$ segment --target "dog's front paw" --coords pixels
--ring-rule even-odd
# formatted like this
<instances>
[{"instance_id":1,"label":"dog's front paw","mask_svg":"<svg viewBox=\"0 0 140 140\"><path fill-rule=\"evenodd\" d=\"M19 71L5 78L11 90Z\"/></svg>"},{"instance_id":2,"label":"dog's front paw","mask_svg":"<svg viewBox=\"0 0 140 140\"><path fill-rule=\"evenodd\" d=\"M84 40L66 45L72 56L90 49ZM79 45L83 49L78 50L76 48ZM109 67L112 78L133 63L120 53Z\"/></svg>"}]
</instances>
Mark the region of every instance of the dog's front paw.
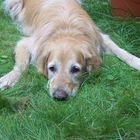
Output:
<instances>
[{"instance_id":1,"label":"dog's front paw","mask_svg":"<svg viewBox=\"0 0 140 140\"><path fill-rule=\"evenodd\" d=\"M20 13L22 11L23 5L23 0L5 0L3 4L4 10L5 8L6 13L8 13L12 18L13 19L17 18L17 17Z\"/></svg>"},{"instance_id":2,"label":"dog's front paw","mask_svg":"<svg viewBox=\"0 0 140 140\"><path fill-rule=\"evenodd\" d=\"M15 85L18 80L19 80L20 76L21 75L17 72L13 70L13 71L10 72L4 76L0 78L0 89L5 90L3 89L7 89Z\"/></svg>"}]
</instances>

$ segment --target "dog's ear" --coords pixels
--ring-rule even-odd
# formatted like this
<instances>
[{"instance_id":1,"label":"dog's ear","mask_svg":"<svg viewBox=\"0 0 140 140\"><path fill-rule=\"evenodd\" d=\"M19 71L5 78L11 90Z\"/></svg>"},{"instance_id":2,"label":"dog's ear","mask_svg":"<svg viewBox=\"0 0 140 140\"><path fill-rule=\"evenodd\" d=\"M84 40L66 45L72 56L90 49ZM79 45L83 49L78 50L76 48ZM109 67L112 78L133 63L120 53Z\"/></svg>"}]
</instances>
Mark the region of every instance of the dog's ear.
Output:
<instances>
[{"instance_id":1,"label":"dog's ear","mask_svg":"<svg viewBox=\"0 0 140 140\"><path fill-rule=\"evenodd\" d=\"M38 54L37 63L37 68L39 73L41 73L46 76L48 75L47 67L47 63L49 55L49 53L47 52L42 52L39 56Z\"/></svg>"},{"instance_id":2,"label":"dog's ear","mask_svg":"<svg viewBox=\"0 0 140 140\"><path fill-rule=\"evenodd\" d=\"M87 72L96 71L98 70L101 64L101 60L100 56L97 52L89 51L85 52L87 51L84 52L85 56L84 55L85 59L85 68Z\"/></svg>"},{"instance_id":3,"label":"dog's ear","mask_svg":"<svg viewBox=\"0 0 140 140\"><path fill-rule=\"evenodd\" d=\"M97 71L99 68L101 64L101 60L99 56L93 56L86 58L86 70L89 72L93 71Z\"/></svg>"}]
</instances>

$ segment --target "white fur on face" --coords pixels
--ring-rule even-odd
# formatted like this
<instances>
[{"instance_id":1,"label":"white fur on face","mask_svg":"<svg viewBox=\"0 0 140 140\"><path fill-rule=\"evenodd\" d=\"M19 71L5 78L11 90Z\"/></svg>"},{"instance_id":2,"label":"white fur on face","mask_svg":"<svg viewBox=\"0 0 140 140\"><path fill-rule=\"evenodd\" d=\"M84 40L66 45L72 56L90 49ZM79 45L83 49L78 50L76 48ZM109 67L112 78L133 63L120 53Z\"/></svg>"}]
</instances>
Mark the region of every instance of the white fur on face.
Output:
<instances>
[{"instance_id":1,"label":"white fur on face","mask_svg":"<svg viewBox=\"0 0 140 140\"><path fill-rule=\"evenodd\" d=\"M66 64L67 65L62 67L62 64L57 60L53 60L55 61L51 61L48 65L47 67L49 82L48 80L48 85L50 96L53 96L53 92L58 89L59 89L59 85L60 87L61 85L60 86L58 82L58 85L57 85L55 81L59 76L60 80L59 78L60 83L64 80L63 77L61 80L61 75L58 75L62 73L60 72L65 73L66 73L66 77L64 78L68 79L66 78L71 78L67 80L69 81L74 85L73 88L74 89L69 89L69 85L68 87L67 83L64 83L67 85L62 85L62 90L66 91L67 92L69 96L75 96L77 91L79 87L79 81L77 80L78 74L79 76L80 71L77 73L73 73L71 72L71 68L74 66L79 68L80 70L81 68L80 64L79 64L73 60L71 60ZM52 67L55 67L56 71L54 72L53 72L48 69ZM63 76L65 76L64 74Z\"/></svg>"}]
</instances>

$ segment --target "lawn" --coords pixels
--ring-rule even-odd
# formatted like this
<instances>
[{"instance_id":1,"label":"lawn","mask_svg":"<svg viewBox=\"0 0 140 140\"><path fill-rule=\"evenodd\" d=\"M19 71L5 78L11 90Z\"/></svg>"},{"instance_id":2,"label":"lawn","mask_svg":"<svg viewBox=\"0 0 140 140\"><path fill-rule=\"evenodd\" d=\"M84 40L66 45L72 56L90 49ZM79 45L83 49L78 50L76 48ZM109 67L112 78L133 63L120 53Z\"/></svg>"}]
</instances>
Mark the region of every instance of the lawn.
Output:
<instances>
[{"instance_id":1,"label":"lawn","mask_svg":"<svg viewBox=\"0 0 140 140\"><path fill-rule=\"evenodd\" d=\"M0 140L97 140L140 140L140 73L122 62L117 57L104 55L103 58L103 63L100 70L96 73L91 74L84 80L76 97L64 102L55 101L48 96L46 87L47 81L44 77L38 74L35 68L31 65L28 72L24 74L20 81L19 81L15 87L4 91L0 91ZM140 58L140 22L133 19L131 19L124 21L112 17L110 7L107 0L86 0L83 5L83 6L97 24L104 32L109 34L116 43L121 47L134 54ZM2 0L0 0L0 77L11 70L14 64L14 57L13 52L16 41L20 39L20 34L16 27L12 22L9 17L6 17L2 9ZM28 104L24 106L25 100L28 100Z\"/></svg>"}]
</instances>

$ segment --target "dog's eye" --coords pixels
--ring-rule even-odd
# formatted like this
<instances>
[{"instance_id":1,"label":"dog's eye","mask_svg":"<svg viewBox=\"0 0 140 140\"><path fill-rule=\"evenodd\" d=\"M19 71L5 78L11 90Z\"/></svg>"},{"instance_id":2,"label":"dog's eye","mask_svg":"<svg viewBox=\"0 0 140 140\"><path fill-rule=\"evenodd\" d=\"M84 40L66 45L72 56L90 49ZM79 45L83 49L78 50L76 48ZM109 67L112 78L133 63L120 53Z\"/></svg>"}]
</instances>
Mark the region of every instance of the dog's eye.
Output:
<instances>
[{"instance_id":1,"label":"dog's eye","mask_svg":"<svg viewBox=\"0 0 140 140\"><path fill-rule=\"evenodd\" d=\"M73 66L71 69L71 73L76 73L80 72L80 68L76 66Z\"/></svg>"},{"instance_id":2,"label":"dog's eye","mask_svg":"<svg viewBox=\"0 0 140 140\"><path fill-rule=\"evenodd\" d=\"M49 66L49 70L52 72L56 72L56 67L55 66L51 66L50 68Z\"/></svg>"}]
</instances>

